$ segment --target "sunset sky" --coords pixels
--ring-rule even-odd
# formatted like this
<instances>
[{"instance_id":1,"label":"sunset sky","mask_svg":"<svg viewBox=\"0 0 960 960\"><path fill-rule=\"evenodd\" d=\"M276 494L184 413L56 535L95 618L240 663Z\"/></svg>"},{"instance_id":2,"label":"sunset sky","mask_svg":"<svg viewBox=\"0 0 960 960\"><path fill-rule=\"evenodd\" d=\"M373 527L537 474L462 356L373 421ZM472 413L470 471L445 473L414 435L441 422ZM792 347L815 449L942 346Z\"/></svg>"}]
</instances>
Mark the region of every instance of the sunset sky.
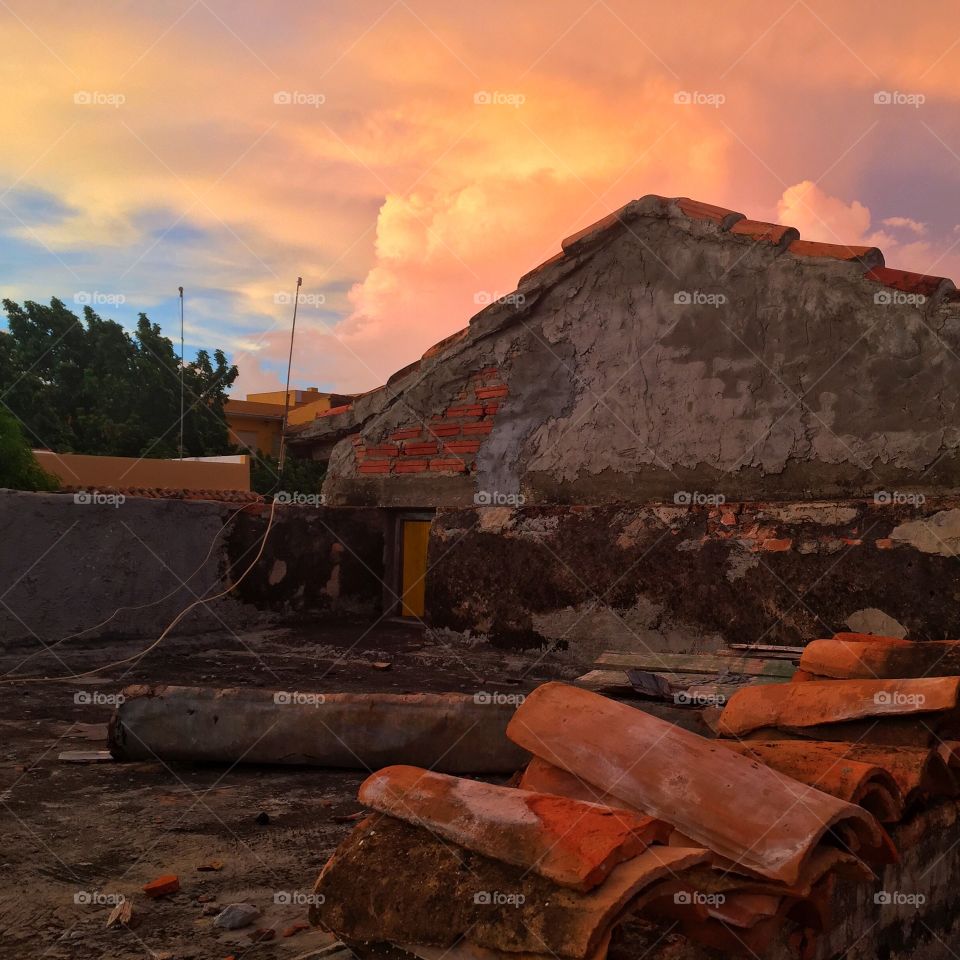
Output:
<instances>
[{"instance_id":1,"label":"sunset sky","mask_svg":"<svg viewBox=\"0 0 960 960\"><path fill-rule=\"evenodd\" d=\"M294 371L296 385L350 391L369 389L468 321L485 297L509 293L523 273L557 251L561 238L643 194L684 195L798 227L807 239L879 245L891 265L960 279L960 4L949 2L778 0L631 2L624 0L458 3L412 0L317 3L256 0L0 1L3 149L0 153L0 290L13 300L99 300L98 312L131 326L140 310L177 338L176 287L185 286L188 351L221 346L242 371L234 395L276 387L284 372L294 279L304 276Z\"/></svg>"}]
</instances>

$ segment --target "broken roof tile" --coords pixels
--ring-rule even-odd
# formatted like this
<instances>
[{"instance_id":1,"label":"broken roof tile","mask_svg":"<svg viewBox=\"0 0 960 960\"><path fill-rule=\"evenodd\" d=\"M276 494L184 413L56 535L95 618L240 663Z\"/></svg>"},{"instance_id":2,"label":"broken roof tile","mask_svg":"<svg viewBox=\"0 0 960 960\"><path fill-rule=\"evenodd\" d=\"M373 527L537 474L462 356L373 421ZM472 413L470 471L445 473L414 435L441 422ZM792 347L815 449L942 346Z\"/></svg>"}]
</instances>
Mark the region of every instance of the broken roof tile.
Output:
<instances>
[{"instance_id":1,"label":"broken roof tile","mask_svg":"<svg viewBox=\"0 0 960 960\"><path fill-rule=\"evenodd\" d=\"M753 685L745 687L730 698L719 717L717 729L721 736L742 736L763 727L800 728L875 717L896 717L956 710L960 677L933 677L913 679L849 680L812 681L803 683Z\"/></svg>"},{"instance_id":2,"label":"broken roof tile","mask_svg":"<svg viewBox=\"0 0 960 960\"><path fill-rule=\"evenodd\" d=\"M361 786L357 798L367 807L429 829L433 833L485 856L532 870L562 886L587 891L602 882L616 864L641 854L658 835L657 822L649 817L614 808L521 789L498 786L437 773L413 766L390 766L371 775Z\"/></svg>"},{"instance_id":3,"label":"broken roof tile","mask_svg":"<svg viewBox=\"0 0 960 960\"><path fill-rule=\"evenodd\" d=\"M947 286L953 289L953 282L943 277L921 274L883 266L878 266L865 273L866 278L880 283L886 286L906 293L917 294L926 297L933 297Z\"/></svg>"},{"instance_id":4,"label":"broken roof tile","mask_svg":"<svg viewBox=\"0 0 960 960\"><path fill-rule=\"evenodd\" d=\"M827 258L845 261L860 261L869 269L884 266L884 260L882 252L877 247L840 245L799 239L792 242L787 249L791 253L798 257L821 258Z\"/></svg>"},{"instance_id":5,"label":"broken roof tile","mask_svg":"<svg viewBox=\"0 0 960 960\"><path fill-rule=\"evenodd\" d=\"M797 782L710 741L636 709L577 688L554 682L545 684L528 695L507 726L508 737L532 753L628 802L631 806L670 823L698 843L754 872L789 883L797 881L805 861L831 826L845 822L862 834L865 849L880 844L885 835L876 820L862 809ZM783 818L783 810L790 809L795 816ZM811 685L803 683L792 688L798 690Z\"/></svg>"}]
</instances>

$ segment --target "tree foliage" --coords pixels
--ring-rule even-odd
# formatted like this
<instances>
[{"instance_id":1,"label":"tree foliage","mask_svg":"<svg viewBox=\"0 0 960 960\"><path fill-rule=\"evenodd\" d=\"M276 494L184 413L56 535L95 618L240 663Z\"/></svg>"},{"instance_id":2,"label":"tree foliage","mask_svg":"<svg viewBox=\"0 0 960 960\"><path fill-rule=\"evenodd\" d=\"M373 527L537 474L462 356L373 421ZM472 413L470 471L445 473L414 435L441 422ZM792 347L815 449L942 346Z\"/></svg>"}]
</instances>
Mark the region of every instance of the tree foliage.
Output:
<instances>
[{"instance_id":1,"label":"tree foliage","mask_svg":"<svg viewBox=\"0 0 960 960\"><path fill-rule=\"evenodd\" d=\"M6 408L0 407L0 488L27 490L53 490L59 486L57 479L43 470L37 462L16 418Z\"/></svg>"},{"instance_id":2,"label":"tree foliage","mask_svg":"<svg viewBox=\"0 0 960 960\"><path fill-rule=\"evenodd\" d=\"M163 458L178 456L180 412L180 361L170 340L142 312L132 337L117 322L102 318L87 305L81 320L56 297L46 306L28 300L22 305L4 299L9 332L0 334L0 398L21 423L30 445L67 453ZM215 456L231 452L224 411L228 390L238 375L237 367L229 364L222 349L212 354L202 350L184 369L184 456Z\"/></svg>"},{"instance_id":3,"label":"tree foliage","mask_svg":"<svg viewBox=\"0 0 960 960\"><path fill-rule=\"evenodd\" d=\"M288 454L285 460L282 476L279 472L279 463L278 458L259 453L251 458L251 486L254 491L263 494L277 493L283 491L290 493L320 494L326 471L326 461L318 461L294 457ZM243 454L250 452L242 449Z\"/></svg>"}]
</instances>

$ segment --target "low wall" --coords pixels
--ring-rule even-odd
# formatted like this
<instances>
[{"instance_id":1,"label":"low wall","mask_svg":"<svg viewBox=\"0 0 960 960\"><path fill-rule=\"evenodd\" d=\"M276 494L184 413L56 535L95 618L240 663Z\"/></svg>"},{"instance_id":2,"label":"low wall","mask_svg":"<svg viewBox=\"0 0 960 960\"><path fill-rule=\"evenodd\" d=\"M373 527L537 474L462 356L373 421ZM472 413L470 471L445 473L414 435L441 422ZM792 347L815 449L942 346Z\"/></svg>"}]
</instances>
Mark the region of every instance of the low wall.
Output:
<instances>
[{"instance_id":1,"label":"low wall","mask_svg":"<svg viewBox=\"0 0 960 960\"><path fill-rule=\"evenodd\" d=\"M833 503L731 503L720 506L578 507L494 507L440 511L431 528L426 605L430 625L489 634L496 641L512 645L568 647L575 659L588 663L604 649L699 652L732 642L799 644L840 630L855 629L929 639L960 637L960 500L953 497L908 504L891 495L889 503L853 500Z\"/></svg>"},{"instance_id":2,"label":"low wall","mask_svg":"<svg viewBox=\"0 0 960 960\"><path fill-rule=\"evenodd\" d=\"M100 636L155 637L192 599L225 590L255 558L271 508L260 504L236 505L217 502L128 498L118 505L76 502L73 495L0 491L0 644L49 643L84 630L86 640ZM336 613L380 614L384 539L383 516L380 512L280 504L263 555L250 575L229 596L191 612L177 628L180 633L243 628L280 619Z\"/></svg>"},{"instance_id":3,"label":"low wall","mask_svg":"<svg viewBox=\"0 0 960 960\"><path fill-rule=\"evenodd\" d=\"M43 469L59 478L63 485L70 487L159 488L173 489L250 491L250 460L248 456L176 460L64 454L38 450L33 453Z\"/></svg>"}]
</instances>

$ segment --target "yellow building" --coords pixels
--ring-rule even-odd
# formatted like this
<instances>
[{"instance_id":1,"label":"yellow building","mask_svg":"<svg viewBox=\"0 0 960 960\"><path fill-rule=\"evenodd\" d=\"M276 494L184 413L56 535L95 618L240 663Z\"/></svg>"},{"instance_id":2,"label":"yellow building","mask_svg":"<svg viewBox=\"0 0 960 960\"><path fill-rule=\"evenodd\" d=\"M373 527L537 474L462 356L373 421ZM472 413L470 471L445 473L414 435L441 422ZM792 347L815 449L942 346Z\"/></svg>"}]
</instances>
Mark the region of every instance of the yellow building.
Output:
<instances>
[{"instance_id":1,"label":"yellow building","mask_svg":"<svg viewBox=\"0 0 960 960\"><path fill-rule=\"evenodd\" d=\"M231 443L257 452L275 457L279 455L280 441L283 426L285 390L247 394L246 400L228 399L224 409ZM305 423L334 407L349 404L351 396L321 392L317 387L304 390L289 390L288 423Z\"/></svg>"}]
</instances>

